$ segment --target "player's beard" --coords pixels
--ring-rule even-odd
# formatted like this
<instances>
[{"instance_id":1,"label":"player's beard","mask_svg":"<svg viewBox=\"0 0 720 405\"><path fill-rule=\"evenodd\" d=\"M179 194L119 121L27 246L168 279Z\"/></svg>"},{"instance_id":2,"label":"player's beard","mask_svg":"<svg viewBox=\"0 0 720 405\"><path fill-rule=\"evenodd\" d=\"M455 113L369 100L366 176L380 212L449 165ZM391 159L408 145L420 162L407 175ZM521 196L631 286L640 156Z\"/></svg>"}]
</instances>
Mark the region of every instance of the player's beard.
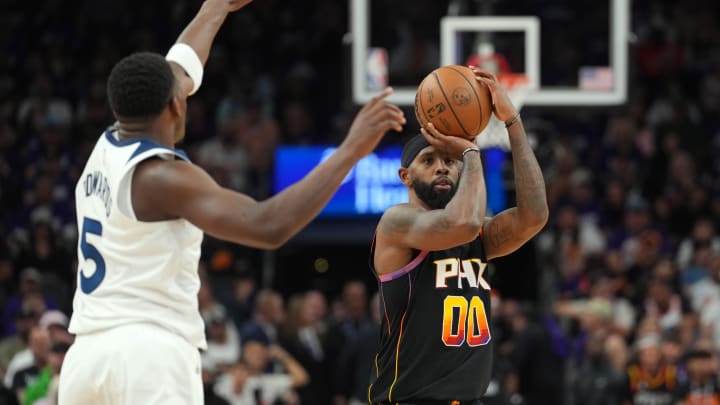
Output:
<instances>
[{"instance_id":1,"label":"player's beard","mask_svg":"<svg viewBox=\"0 0 720 405\"><path fill-rule=\"evenodd\" d=\"M438 179L437 179L430 183L424 182L416 178L412 178L412 187L418 197L427 205L432 209L442 209L446 206L456 193L456 184L452 183L450 190L444 191L436 191L434 187L437 183Z\"/></svg>"}]
</instances>

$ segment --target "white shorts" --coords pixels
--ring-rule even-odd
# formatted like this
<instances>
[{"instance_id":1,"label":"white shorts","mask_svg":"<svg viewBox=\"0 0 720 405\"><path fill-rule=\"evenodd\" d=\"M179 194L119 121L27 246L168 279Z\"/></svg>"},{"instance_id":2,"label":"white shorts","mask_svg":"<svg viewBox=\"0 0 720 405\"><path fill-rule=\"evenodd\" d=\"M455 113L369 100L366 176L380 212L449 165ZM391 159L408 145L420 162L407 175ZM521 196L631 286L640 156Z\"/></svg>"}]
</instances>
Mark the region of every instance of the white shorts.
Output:
<instances>
[{"instance_id":1,"label":"white shorts","mask_svg":"<svg viewBox=\"0 0 720 405\"><path fill-rule=\"evenodd\" d=\"M158 326L150 324L129 324L101 332L78 336L66 354L60 374L59 405L84 405L88 404L109 405L143 404L152 405L203 405L203 391L199 351L183 338Z\"/></svg>"}]
</instances>

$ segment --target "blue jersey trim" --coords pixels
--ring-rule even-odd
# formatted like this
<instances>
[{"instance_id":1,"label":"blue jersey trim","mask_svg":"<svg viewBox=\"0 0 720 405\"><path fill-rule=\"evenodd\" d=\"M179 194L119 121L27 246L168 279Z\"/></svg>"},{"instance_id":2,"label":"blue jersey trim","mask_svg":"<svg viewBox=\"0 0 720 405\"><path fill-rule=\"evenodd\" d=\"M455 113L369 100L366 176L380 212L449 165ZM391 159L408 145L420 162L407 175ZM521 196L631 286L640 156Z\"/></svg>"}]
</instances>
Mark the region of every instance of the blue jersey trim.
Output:
<instances>
[{"instance_id":1,"label":"blue jersey trim","mask_svg":"<svg viewBox=\"0 0 720 405\"><path fill-rule=\"evenodd\" d=\"M190 160L186 153L182 150L169 148L162 145L152 140L145 138L138 138L122 140L116 139L111 130L107 129L105 132L106 139L113 145L119 147L123 147L135 144L140 144L129 158L128 161L141 154L142 153L152 149L163 149L174 155L175 155L188 162L190 162Z\"/></svg>"}]
</instances>

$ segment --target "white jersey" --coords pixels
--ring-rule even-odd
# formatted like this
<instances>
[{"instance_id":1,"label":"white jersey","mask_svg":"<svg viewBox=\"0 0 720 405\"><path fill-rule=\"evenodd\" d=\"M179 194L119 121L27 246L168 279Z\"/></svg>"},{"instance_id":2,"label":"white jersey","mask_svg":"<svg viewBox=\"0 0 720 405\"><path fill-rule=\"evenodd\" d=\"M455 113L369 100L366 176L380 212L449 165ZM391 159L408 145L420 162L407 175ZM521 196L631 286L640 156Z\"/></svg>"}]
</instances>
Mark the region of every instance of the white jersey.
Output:
<instances>
[{"instance_id":1,"label":"white jersey","mask_svg":"<svg viewBox=\"0 0 720 405\"><path fill-rule=\"evenodd\" d=\"M201 284L197 271L203 232L185 219L154 222L143 222L136 219L131 201L131 183L136 164L152 157L189 160L183 152L167 148L147 139L118 140L110 129L100 137L89 158L75 191L79 235L78 248L78 281L73 302L73 313L69 327L71 333L82 335L132 323L152 323L167 329L181 336L196 347L206 349L204 324L198 310L197 293Z\"/></svg>"}]
</instances>

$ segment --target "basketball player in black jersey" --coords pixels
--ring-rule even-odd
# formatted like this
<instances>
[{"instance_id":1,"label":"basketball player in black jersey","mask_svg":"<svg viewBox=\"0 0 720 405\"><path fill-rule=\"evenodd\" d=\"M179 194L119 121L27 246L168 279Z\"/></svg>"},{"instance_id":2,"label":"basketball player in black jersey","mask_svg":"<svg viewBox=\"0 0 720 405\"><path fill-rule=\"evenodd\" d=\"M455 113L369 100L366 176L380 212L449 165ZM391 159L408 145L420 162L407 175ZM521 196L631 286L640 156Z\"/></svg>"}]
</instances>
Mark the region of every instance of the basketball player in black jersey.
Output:
<instances>
[{"instance_id":1,"label":"basketball player in black jersey","mask_svg":"<svg viewBox=\"0 0 720 405\"><path fill-rule=\"evenodd\" d=\"M547 223L548 213L544 180L540 168L528 142L518 113L494 75L486 71L473 69L477 80L489 86L494 104L494 114L508 126L512 154L517 206L506 210L491 218L486 218L486 191L479 150L471 140L443 135L430 124L404 146L399 174L409 193L409 203L390 207L380 219L370 263L379 280L382 313L381 340L367 400L374 404L436 404L461 405L478 403L489 383L491 366L490 287L483 275L489 260L513 252L535 235Z\"/></svg>"}]
</instances>

